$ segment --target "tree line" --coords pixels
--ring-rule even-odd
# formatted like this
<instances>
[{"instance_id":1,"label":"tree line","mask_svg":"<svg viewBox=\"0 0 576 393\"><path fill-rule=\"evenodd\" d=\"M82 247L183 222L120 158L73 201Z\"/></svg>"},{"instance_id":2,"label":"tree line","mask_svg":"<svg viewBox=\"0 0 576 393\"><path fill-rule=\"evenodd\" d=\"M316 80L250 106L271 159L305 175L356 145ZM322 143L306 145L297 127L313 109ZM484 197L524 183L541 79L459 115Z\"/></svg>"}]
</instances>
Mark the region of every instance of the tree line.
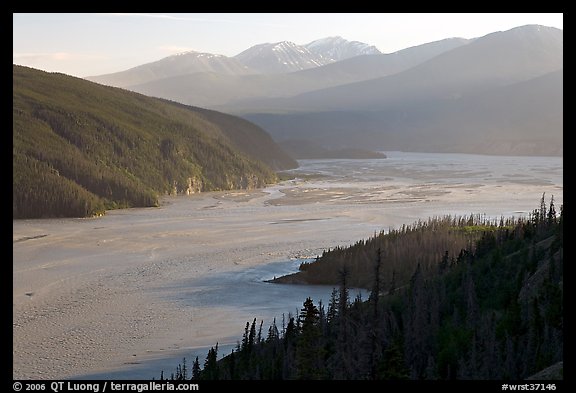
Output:
<instances>
[{"instance_id":1,"label":"tree line","mask_svg":"<svg viewBox=\"0 0 576 393\"><path fill-rule=\"evenodd\" d=\"M221 115L227 122L221 121L218 112L205 113L193 108L95 84L81 79L14 66L13 77L13 218L56 217L81 217L102 214L106 209L156 206L161 195L185 194L205 191L258 188L277 181L277 177L273 170L254 156L242 151L243 145L236 144L228 135L240 133L255 146L260 146L259 141L274 143L263 138L264 131L239 118L236 130L233 116Z\"/></svg>"},{"instance_id":2,"label":"tree line","mask_svg":"<svg viewBox=\"0 0 576 393\"><path fill-rule=\"evenodd\" d=\"M523 379L563 359L563 208L557 213L552 199L547 207L543 195L540 208L536 209L526 218L503 219L485 226L475 240L454 255L446 252L432 263L420 258L406 281L383 275L389 251L382 242L371 254L369 267L372 271L371 293L368 299L356 298L350 299L348 291L352 274L345 264L336 266L339 285L334 288L329 304L315 303L310 297L305 300L298 316L289 314L278 327L276 319L267 329L255 319L247 323L242 339L230 354L218 360L218 345L212 347L202 365L196 357L189 372L182 364L169 378L204 380L284 380L288 379L385 380ZM446 218L417 223L409 230L389 234L390 238L413 236L412 231L433 232L447 222L458 223L470 219L464 217ZM364 244L351 246L356 249L370 247Z\"/></svg>"}]
</instances>

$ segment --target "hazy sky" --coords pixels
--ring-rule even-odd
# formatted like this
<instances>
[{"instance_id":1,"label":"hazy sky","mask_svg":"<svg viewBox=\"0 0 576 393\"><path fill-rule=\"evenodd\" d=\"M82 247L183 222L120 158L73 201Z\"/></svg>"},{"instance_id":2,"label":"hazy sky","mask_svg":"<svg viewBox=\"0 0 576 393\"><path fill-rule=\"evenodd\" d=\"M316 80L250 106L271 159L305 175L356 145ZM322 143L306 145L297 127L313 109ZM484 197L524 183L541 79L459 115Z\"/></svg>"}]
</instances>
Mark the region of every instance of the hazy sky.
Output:
<instances>
[{"instance_id":1,"label":"hazy sky","mask_svg":"<svg viewBox=\"0 0 576 393\"><path fill-rule=\"evenodd\" d=\"M55 71L82 77L121 71L138 65L155 61L175 53L191 50L233 56L254 45L267 42L291 41L301 45L317 39L337 35L349 40L365 42L375 46L384 53L390 53L412 46L451 37L473 38L527 24L538 24L563 29L563 13L535 14L523 13L489 14L446 14L326 13L277 13L193 14L185 13L145 14L139 13L125 14L30 14L18 13L13 15L13 63L50 71Z\"/></svg>"}]
</instances>

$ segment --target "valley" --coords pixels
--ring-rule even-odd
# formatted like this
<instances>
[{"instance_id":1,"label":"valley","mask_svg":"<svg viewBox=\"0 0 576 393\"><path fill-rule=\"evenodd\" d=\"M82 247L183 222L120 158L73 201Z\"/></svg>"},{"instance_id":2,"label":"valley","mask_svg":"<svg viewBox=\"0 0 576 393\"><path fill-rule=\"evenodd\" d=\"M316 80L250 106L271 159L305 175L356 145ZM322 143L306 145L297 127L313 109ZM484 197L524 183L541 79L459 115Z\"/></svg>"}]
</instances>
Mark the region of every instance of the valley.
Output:
<instances>
[{"instance_id":1,"label":"valley","mask_svg":"<svg viewBox=\"0 0 576 393\"><path fill-rule=\"evenodd\" d=\"M562 14L192 14L125 13L99 14L14 14L12 151L13 201L13 380L146 380L166 378L205 380L232 379L433 379L517 379L546 374L563 379L563 18Z\"/></svg>"},{"instance_id":2,"label":"valley","mask_svg":"<svg viewBox=\"0 0 576 393\"><path fill-rule=\"evenodd\" d=\"M563 203L563 170L561 158L497 157L472 155L387 152L386 160L301 160L299 169L292 171L297 178L262 190L221 192L164 198L160 207L115 210L100 218L82 219L19 220L13 221L13 314L14 378L54 379L69 378L158 378L160 369L170 372L183 357L199 356L202 360L208 348L219 341L224 355L236 342L245 322L257 318L267 326L275 316L279 324L283 313L295 312L306 296L307 287L298 287L280 295L281 288L257 282L297 268L298 258L316 257L325 249L351 244L380 230L411 223L421 218L446 214L484 214L495 217L526 215L544 193L554 196L557 206ZM224 295L235 288L239 291L232 298ZM315 290L311 294L318 298L321 293ZM271 302L270 296L284 300ZM331 287L322 292L329 296Z\"/></svg>"}]
</instances>

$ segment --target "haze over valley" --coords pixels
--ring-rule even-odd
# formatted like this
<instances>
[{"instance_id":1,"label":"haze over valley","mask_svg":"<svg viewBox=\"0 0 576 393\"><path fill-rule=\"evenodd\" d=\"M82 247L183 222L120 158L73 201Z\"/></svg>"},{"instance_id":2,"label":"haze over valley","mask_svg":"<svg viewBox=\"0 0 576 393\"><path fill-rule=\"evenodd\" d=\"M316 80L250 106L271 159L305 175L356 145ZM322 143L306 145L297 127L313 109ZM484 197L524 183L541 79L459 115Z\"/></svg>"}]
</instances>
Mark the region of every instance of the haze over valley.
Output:
<instances>
[{"instance_id":1,"label":"haze over valley","mask_svg":"<svg viewBox=\"0 0 576 393\"><path fill-rule=\"evenodd\" d=\"M300 46L290 42L258 45L230 58L193 52L185 53L118 73L87 78L97 82L122 87L145 94L169 99L191 105L204 106L242 116L266 129L276 141L309 140L326 148L369 148L375 150L395 150L530 155L562 155L563 31L552 27L528 25L471 39L452 37L387 54L377 53L366 44L362 46L338 37L322 39ZM329 57L329 53L337 52L335 47L349 54L344 59ZM207 58L219 61L207 64ZM224 63L244 66L223 66Z\"/></svg>"},{"instance_id":2,"label":"haze over valley","mask_svg":"<svg viewBox=\"0 0 576 393\"><path fill-rule=\"evenodd\" d=\"M288 380L486 380L563 379L563 29L555 14L463 14L14 14L13 121L13 380L99 379Z\"/></svg>"}]
</instances>

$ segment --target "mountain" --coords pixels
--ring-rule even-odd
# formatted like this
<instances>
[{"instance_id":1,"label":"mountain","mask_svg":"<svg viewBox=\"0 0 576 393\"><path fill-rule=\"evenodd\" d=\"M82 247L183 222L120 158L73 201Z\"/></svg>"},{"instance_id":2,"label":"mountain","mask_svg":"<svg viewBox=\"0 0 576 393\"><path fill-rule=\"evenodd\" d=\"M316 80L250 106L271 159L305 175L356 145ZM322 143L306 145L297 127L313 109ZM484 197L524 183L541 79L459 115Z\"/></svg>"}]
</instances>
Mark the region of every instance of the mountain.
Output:
<instances>
[{"instance_id":1,"label":"mountain","mask_svg":"<svg viewBox=\"0 0 576 393\"><path fill-rule=\"evenodd\" d=\"M164 78L126 87L140 93L243 116L265 128L277 141L294 140L307 140L329 149L360 148L375 150L450 151L471 151L490 154L562 154L562 121L557 119L563 108L550 106L562 99L561 87L551 91L537 82L537 78L563 69L563 30L543 26L527 25L469 40L452 38L405 49L391 54L360 55L335 62L323 57L324 65L317 65L294 72L240 75L203 72ZM265 67L268 73L272 67L288 68L301 63L297 61L279 61L289 50L294 50L294 56L312 53L309 49L285 43L274 50L275 44L259 45L237 56L253 62L251 68ZM330 48L330 38L312 42L316 48ZM525 96L515 93L514 85L524 82ZM500 107L485 104L491 94ZM545 144L541 135L543 128L547 130ZM484 105L483 112L473 105ZM508 101L499 99L509 95Z\"/></svg>"},{"instance_id":2,"label":"mountain","mask_svg":"<svg viewBox=\"0 0 576 393\"><path fill-rule=\"evenodd\" d=\"M200 73L208 73L220 75L238 75L284 73L297 71L316 67L355 56L381 53L373 46L355 41L348 41L340 37L330 37L301 46L287 41L256 45L246 50L234 57L229 57L216 54L189 51L173 55L154 62L145 64L120 72L95 76L89 76L84 79L102 84L118 87L129 87L167 78Z\"/></svg>"},{"instance_id":3,"label":"mountain","mask_svg":"<svg viewBox=\"0 0 576 393\"><path fill-rule=\"evenodd\" d=\"M296 159L377 159L388 158L384 153L364 149L347 148L337 149L327 149L309 140L285 140L287 141L278 142L282 149Z\"/></svg>"},{"instance_id":4,"label":"mountain","mask_svg":"<svg viewBox=\"0 0 576 393\"><path fill-rule=\"evenodd\" d=\"M451 148L463 153L488 152L492 154L563 156L563 71L559 70L529 80L498 88L439 107L434 119L429 118L429 122L434 124L434 128L429 131L438 136L437 142L427 141L435 151L445 151L445 138L450 140ZM458 129L457 133L445 131Z\"/></svg>"},{"instance_id":5,"label":"mountain","mask_svg":"<svg viewBox=\"0 0 576 393\"><path fill-rule=\"evenodd\" d=\"M277 73L286 73L316 67L330 63L332 60L324 58L321 56L313 53L305 47L288 41L273 43L268 43L256 45L238 54L234 58L246 66L259 72L264 74Z\"/></svg>"},{"instance_id":6,"label":"mountain","mask_svg":"<svg viewBox=\"0 0 576 393\"><path fill-rule=\"evenodd\" d=\"M197 73L202 72L211 72L224 75L241 75L253 73L255 72L244 65L235 59L221 55L189 51L167 57L158 61L141 65L128 70L110 74L86 77L85 79L102 84L117 87L126 87L140 84L164 78Z\"/></svg>"},{"instance_id":7,"label":"mountain","mask_svg":"<svg viewBox=\"0 0 576 393\"><path fill-rule=\"evenodd\" d=\"M315 90L389 75L405 70L453 48L466 44L469 40L459 39L446 39L409 48L390 54L361 55L329 64L300 71L283 74L249 75L221 75L214 73L197 73L160 79L137 85L127 86L128 89L147 95L169 99L191 105L208 107L227 112L236 112L258 108L260 100L265 102L272 97L288 97Z\"/></svg>"},{"instance_id":8,"label":"mountain","mask_svg":"<svg viewBox=\"0 0 576 393\"><path fill-rule=\"evenodd\" d=\"M297 75L304 77L308 83L318 80L330 80L333 86L342 85L357 81L368 80L391 75L399 72L404 71L452 49L467 44L469 40L457 38L452 38L439 41L432 42L408 48L389 54L369 54L359 55L319 67L305 70L298 72Z\"/></svg>"},{"instance_id":9,"label":"mountain","mask_svg":"<svg viewBox=\"0 0 576 393\"><path fill-rule=\"evenodd\" d=\"M124 88L151 96L168 99L190 105L208 107L229 112L253 109L252 101L265 100L271 97L287 97L325 88L390 75L407 69L455 47L466 44L469 40L459 39L446 39L409 48L390 54L361 54L362 50L357 50L358 55L339 61L324 58L320 61L327 64L292 72L284 73L263 74L243 64L235 58L194 52L187 52L117 73L90 77L86 79L102 84ZM320 49L323 44L326 51L332 41L332 51L339 49L341 53L352 53L349 46L362 48L364 52L373 52L370 45L347 41L338 37L339 46L330 38L314 41L313 47ZM266 62L271 44L264 44L243 52L251 62ZM293 70L293 64L287 62L281 66ZM278 53L286 53L281 50L272 52L279 60ZM306 48L299 47L296 53L306 52Z\"/></svg>"},{"instance_id":10,"label":"mountain","mask_svg":"<svg viewBox=\"0 0 576 393\"><path fill-rule=\"evenodd\" d=\"M478 153L499 154L562 154L562 86L557 82L562 79L563 59L563 31L554 28L530 25L488 35L445 52L407 70L385 77L318 90L291 97L249 103L238 113L262 126L278 140L307 138L322 143L325 147L336 146L362 147L381 150L444 151L460 152L473 150ZM551 73L556 73L550 80L555 82L547 86L537 79ZM490 105L486 98L491 96L500 105ZM515 85L526 82L521 88ZM252 105L253 111L247 109Z\"/></svg>"},{"instance_id":11,"label":"mountain","mask_svg":"<svg viewBox=\"0 0 576 393\"><path fill-rule=\"evenodd\" d=\"M264 109L278 108L282 110L306 111L315 110L348 110L352 109L377 110L393 105L434 100L457 99L468 94L475 94L493 87L503 86L532 78L561 69L563 65L563 31L555 28L531 25L516 28L505 32L493 33L441 54L405 71L385 77L314 91L278 101L269 101Z\"/></svg>"},{"instance_id":12,"label":"mountain","mask_svg":"<svg viewBox=\"0 0 576 393\"><path fill-rule=\"evenodd\" d=\"M453 152L483 154L563 156L563 71L559 70L542 76L508 86L499 87L483 93L458 100L446 100L413 104L405 107L395 106L377 111L335 111L279 114L267 113L246 114L244 117L266 129L279 142L291 139L308 139L326 148L340 148L344 146L377 150L394 150L432 152Z\"/></svg>"},{"instance_id":13,"label":"mountain","mask_svg":"<svg viewBox=\"0 0 576 393\"><path fill-rule=\"evenodd\" d=\"M326 59L329 59L333 61L338 61L361 55L367 55L382 54L375 46L356 41L349 41L339 36L334 37L329 37L313 41L303 46L309 50L309 51Z\"/></svg>"},{"instance_id":14,"label":"mountain","mask_svg":"<svg viewBox=\"0 0 576 393\"><path fill-rule=\"evenodd\" d=\"M260 187L275 181L277 177L270 166L280 169L296 168L297 163L285 154L263 130L245 120L221 113L199 109L148 97L116 88L108 87L62 74L50 73L14 65L13 70L13 218L57 217L62 216L79 217L100 214L109 208L158 205L158 196L168 194L188 194L202 191Z\"/></svg>"}]
</instances>

